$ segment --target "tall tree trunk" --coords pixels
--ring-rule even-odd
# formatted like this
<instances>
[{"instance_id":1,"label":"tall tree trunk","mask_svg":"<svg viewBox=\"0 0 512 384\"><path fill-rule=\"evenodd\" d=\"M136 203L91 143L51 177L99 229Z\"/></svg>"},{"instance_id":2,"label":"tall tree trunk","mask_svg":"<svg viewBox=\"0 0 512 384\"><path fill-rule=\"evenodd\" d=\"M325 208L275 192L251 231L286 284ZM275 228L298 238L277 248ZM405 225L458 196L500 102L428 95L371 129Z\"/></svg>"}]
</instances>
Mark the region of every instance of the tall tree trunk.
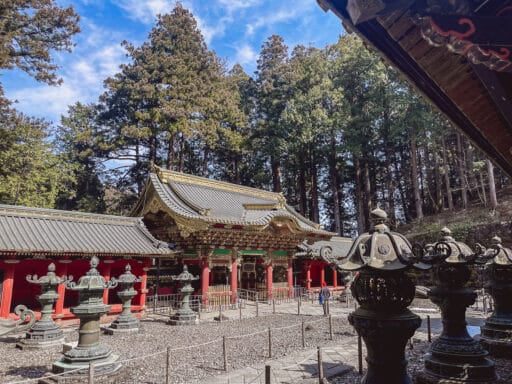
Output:
<instances>
[{"instance_id":1,"label":"tall tree trunk","mask_svg":"<svg viewBox=\"0 0 512 384\"><path fill-rule=\"evenodd\" d=\"M331 179L331 190L333 202L333 208L334 224L335 232L341 236L343 235L341 225L340 204L339 195L340 193L336 154L336 143L335 136L333 132L331 132L330 145L329 159L329 163Z\"/></svg>"},{"instance_id":2,"label":"tall tree trunk","mask_svg":"<svg viewBox=\"0 0 512 384\"><path fill-rule=\"evenodd\" d=\"M440 163L438 153L439 148L438 148L436 144L437 149L435 153L434 154L434 169L435 187L436 185L435 192L435 198L436 202L435 204L436 208L436 212L438 213L442 212L443 205L442 184L440 169Z\"/></svg>"},{"instance_id":3,"label":"tall tree trunk","mask_svg":"<svg viewBox=\"0 0 512 384\"><path fill-rule=\"evenodd\" d=\"M452 192L452 190L450 180L450 167L449 165L447 151L445 139L443 137L442 142L442 150L443 158L444 174L445 184L447 199L448 207L449 211L453 211L454 207Z\"/></svg>"},{"instance_id":4,"label":"tall tree trunk","mask_svg":"<svg viewBox=\"0 0 512 384\"><path fill-rule=\"evenodd\" d=\"M468 203L467 186L464 169L464 153L462 147L462 139L461 135L457 133L456 135L457 145L457 150L458 164L457 170L461 189L462 207L463 209L467 209Z\"/></svg>"},{"instance_id":5,"label":"tall tree trunk","mask_svg":"<svg viewBox=\"0 0 512 384\"><path fill-rule=\"evenodd\" d=\"M372 209L372 194L370 178L369 163L368 158L364 163L364 189L365 203L364 207L365 219L365 230L369 230L371 226L370 214Z\"/></svg>"},{"instance_id":6,"label":"tall tree trunk","mask_svg":"<svg viewBox=\"0 0 512 384\"><path fill-rule=\"evenodd\" d=\"M209 146L207 145L205 145L203 152L203 160L201 168L201 176L206 177L207 175L208 164L209 152Z\"/></svg>"},{"instance_id":7,"label":"tall tree trunk","mask_svg":"<svg viewBox=\"0 0 512 384\"><path fill-rule=\"evenodd\" d=\"M312 183L311 194L311 210L310 214L311 220L317 223L319 222L319 209L318 186L318 174L317 170L316 157L313 150L312 150L312 144L310 147L311 158L310 163L310 174Z\"/></svg>"},{"instance_id":8,"label":"tall tree trunk","mask_svg":"<svg viewBox=\"0 0 512 384\"><path fill-rule=\"evenodd\" d=\"M411 183L413 191L413 195L415 204L416 216L417 219L423 219L423 213L421 195L418 180L419 174L418 176L417 153L417 147L416 142L413 137L410 141L410 146L411 168Z\"/></svg>"},{"instance_id":9,"label":"tall tree trunk","mask_svg":"<svg viewBox=\"0 0 512 384\"><path fill-rule=\"evenodd\" d=\"M299 190L299 209L302 216L307 216L307 197L306 174L306 168L304 160L304 156L299 156L299 186L298 184Z\"/></svg>"},{"instance_id":10,"label":"tall tree trunk","mask_svg":"<svg viewBox=\"0 0 512 384\"><path fill-rule=\"evenodd\" d=\"M364 233L365 229L365 220L363 202L362 183L361 166L359 157L355 157L354 165L355 169L355 188L356 206L357 222L358 234Z\"/></svg>"},{"instance_id":11,"label":"tall tree trunk","mask_svg":"<svg viewBox=\"0 0 512 384\"><path fill-rule=\"evenodd\" d=\"M141 174L141 165L140 146L138 142L135 146L135 158L136 176L137 190L137 194L140 198L141 191L142 192L144 184L143 178Z\"/></svg>"},{"instance_id":12,"label":"tall tree trunk","mask_svg":"<svg viewBox=\"0 0 512 384\"><path fill-rule=\"evenodd\" d=\"M156 160L157 146L156 137L151 137L149 140L149 150L148 159L151 164L151 162L155 164L156 164Z\"/></svg>"},{"instance_id":13,"label":"tall tree trunk","mask_svg":"<svg viewBox=\"0 0 512 384\"><path fill-rule=\"evenodd\" d=\"M174 170L174 147L175 135L174 133L170 135L168 142L167 161L167 169L172 170Z\"/></svg>"},{"instance_id":14,"label":"tall tree trunk","mask_svg":"<svg viewBox=\"0 0 512 384\"><path fill-rule=\"evenodd\" d=\"M492 163L489 159L486 159L487 170L488 176L489 190L489 194L492 210L496 209L498 204L497 201L495 182L494 175L494 167Z\"/></svg>"},{"instance_id":15,"label":"tall tree trunk","mask_svg":"<svg viewBox=\"0 0 512 384\"><path fill-rule=\"evenodd\" d=\"M281 166L280 162L279 157L278 155L272 155L271 158L271 168L273 187L273 191L276 192L281 192L282 188L281 187Z\"/></svg>"},{"instance_id":16,"label":"tall tree trunk","mask_svg":"<svg viewBox=\"0 0 512 384\"><path fill-rule=\"evenodd\" d=\"M183 172L184 170L184 147L184 142L185 140L183 136L180 139L179 148L179 152L178 157L179 163L178 170L179 172Z\"/></svg>"},{"instance_id":17,"label":"tall tree trunk","mask_svg":"<svg viewBox=\"0 0 512 384\"><path fill-rule=\"evenodd\" d=\"M234 178L233 182L236 184L241 184L240 171L239 167L240 161L240 155L238 154L237 153L234 157L233 166Z\"/></svg>"},{"instance_id":18,"label":"tall tree trunk","mask_svg":"<svg viewBox=\"0 0 512 384\"><path fill-rule=\"evenodd\" d=\"M480 170L479 174L480 178L481 189L483 198L483 202L484 206L487 206L487 196L485 185L485 179L483 174L483 170Z\"/></svg>"}]
</instances>

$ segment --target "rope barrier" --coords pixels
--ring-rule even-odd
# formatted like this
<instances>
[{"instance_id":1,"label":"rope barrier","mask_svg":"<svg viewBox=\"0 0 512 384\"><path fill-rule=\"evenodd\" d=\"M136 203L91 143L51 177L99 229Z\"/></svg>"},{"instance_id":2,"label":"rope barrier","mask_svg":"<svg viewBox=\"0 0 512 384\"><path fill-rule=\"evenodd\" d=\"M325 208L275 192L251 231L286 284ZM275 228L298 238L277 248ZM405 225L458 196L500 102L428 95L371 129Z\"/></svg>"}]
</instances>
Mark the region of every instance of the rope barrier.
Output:
<instances>
[{"instance_id":1,"label":"rope barrier","mask_svg":"<svg viewBox=\"0 0 512 384\"><path fill-rule=\"evenodd\" d=\"M62 373L46 375L36 378L28 379L20 381L15 381L9 382L6 384L21 384L30 383L45 378L57 377L80 371L84 371L88 369L88 367L84 367ZM118 361L115 363L127 363L156 356L167 353L167 349L166 349L150 354ZM221 337L204 343L171 349L170 352L174 352L194 348L200 347L219 342L223 339ZM267 333L268 329L263 330L247 334L231 336L226 336L226 339L237 339ZM301 326L303 322L281 327L273 328L273 330L283 330ZM280 369L288 369L301 364L305 361L310 359L316 352L315 352L302 361ZM305 321L304 324L315 324L326 320L326 318L319 318L321 319L310 321ZM99 366L112 364L112 362L108 363L104 362L105 363L95 363L94 366ZM262 375L264 371L262 371L251 383L253 382ZM345 316L334 315L331 317L337 317L341 318Z\"/></svg>"}]
</instances>

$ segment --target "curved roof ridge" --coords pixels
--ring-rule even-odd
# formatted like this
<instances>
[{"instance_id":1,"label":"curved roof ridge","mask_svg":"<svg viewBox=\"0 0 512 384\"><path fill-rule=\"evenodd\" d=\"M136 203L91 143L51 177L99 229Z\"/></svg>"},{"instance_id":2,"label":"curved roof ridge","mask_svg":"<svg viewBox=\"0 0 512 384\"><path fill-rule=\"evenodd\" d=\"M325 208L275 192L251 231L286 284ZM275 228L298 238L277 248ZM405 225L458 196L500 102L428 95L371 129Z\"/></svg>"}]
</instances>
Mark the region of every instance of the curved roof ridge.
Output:
<instances>
[{"instance_id":1,"label":"curved roof ridge","mask_svg":"<svg viewBox=\"0 0 512 384\"><path fill-rule=\"evenodd\" d=\"M227 191L258 197L265 199L281 202L285 201L283 194L279 192L273 192L237 184L227 182L204 177L186 174L181 172L172 171L154 166L159 179L165 183L170 182L178 182L196 185L198 186Z\"/></svg>"},{"instance_id":2,"label":"curved roof ridge","mask_svg":"<svg viewBox=\"0 0 512 384\"><path fill-rule=\"evenodd\" d=\"M71 220L78 221L103 223L101 222L117 223L127 225L133 225L137 218L114 215L105 214L89 213L77 211L69 211L56 209L32 207L12 205L0 204L0 215L7 216L26 217L55 220Z\"/></svg>"}]
</instances>

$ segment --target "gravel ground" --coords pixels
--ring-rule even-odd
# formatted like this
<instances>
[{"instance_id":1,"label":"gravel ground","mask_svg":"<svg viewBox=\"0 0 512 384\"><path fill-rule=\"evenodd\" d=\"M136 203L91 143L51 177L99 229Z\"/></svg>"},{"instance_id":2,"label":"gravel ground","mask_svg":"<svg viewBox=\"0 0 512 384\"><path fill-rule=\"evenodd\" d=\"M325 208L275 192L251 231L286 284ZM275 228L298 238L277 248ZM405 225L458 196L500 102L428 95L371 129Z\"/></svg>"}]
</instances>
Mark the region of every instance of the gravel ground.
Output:
<instances>
[{"instance_id":1,"label":"gravel ground","mask_svg":"<svg viewBox=\"0 0 512 384\"><path fill-rule=\"evenodd\" d=\"M430 344L424 340L414 339L412 350L406 347L406 357L408 361L408 366L407 366L409 375L413 378L415 374L423 371L424 365L424 359L425 355L428 351ZM498 374L499 380L496 384L512 384L512 361L505 359L500 359L494 358L496 369L496 373ZM333 378L328 382L331 384L354 384L359 383L361 376L358 374L357 369L339 377ZM365 367L366 369L366 362L364 362ZM365 368L363 372L367 372Z\"/></svg>"},{"instance_id":2,"label":"gravel ground","mask_svg":"<svg viewBox=\"0 0 512 384\"><path fill-rule=\"evenodd\" d=\"M165 351L168 346L172 349L187 348L171 352L172 383L192 383L223 372L222 343L222 336L227 336L227 344L229 369L236 369L263 362L268 358L268 327L272 328L272 346L273 356L278 358L292 353L301 347L301 322L306 321L306 344L311 347L327 342L329 337L327 317L319 316L301 316L286 314L278 314L263 317L222 322L206 322L196 326L178 327L168 326L163 319L148 319L141 322L141 329L139 333L128 336L119 334L112 336L101 335L101 341L111 346L112 350L123 360L145 356L161 351ZM58 350L41 352L33 351L22 351L15 349L16 338L4 338L0 344L0 375L2 383L40 377L51 369L51 363L59 359L61 355ZM131 383L163 383L165 379L165 368L166 352L157 355L125 363L120 373L113 378L102 379L102 383L126 384ZM333 318L333 326L337 332L352 334L354 329L343 318ZM77 340L77 332L70 330L67 336L67 341ZM200 347L191 347L203 343L214 342Z\"/></svg>"}]
</instances>

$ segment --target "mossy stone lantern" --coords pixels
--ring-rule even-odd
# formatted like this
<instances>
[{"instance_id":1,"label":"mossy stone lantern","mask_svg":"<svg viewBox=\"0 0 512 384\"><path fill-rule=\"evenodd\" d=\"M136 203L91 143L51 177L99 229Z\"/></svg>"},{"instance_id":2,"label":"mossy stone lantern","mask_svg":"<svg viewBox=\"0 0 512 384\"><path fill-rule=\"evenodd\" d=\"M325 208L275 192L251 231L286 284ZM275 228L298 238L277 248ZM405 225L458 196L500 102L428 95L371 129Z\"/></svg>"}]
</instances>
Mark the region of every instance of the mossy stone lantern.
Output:
<instances>
[{"instance_id":1,"label":"mossy stone lantern","mask_svg":"<svg viewBox=\"0 0 512 384\"><path fill-rule=\"evenodd\" d=\"M134 284L141 281L143 279L137 277L131 273L131 267L128 263L125 268L125 272L116 279L120 288L117 294L122 302L122 312L111 324L105 331L110 334L126 332L137 332L139 329L139 321L131 311L131 302L134 296L136 296L137 292L134 288Z\"/></svg>"},{"instance_id":2,"label":"mossy stone lantern","mask_svg":"<svg viewBox=\"0 0 512 384\"><path fill-rule=\"evenodd\" d=\"M485 291L492 296L494 303L494 311L481 328L481 335L479 340L483 347L487 349L491 355L498 357L512 358L512 250L503 246L500 237L496 236L492 240L492 245L485 252L483 259L487 261L485 268Z\"/></svg>"},{"instance_id":3,"label":"mossy stone lantern","mask_svg":"<svg viewBox=\"0 0 512 384\"><path fill-rule=\"evenodd\" d=\"M188 270L188 266L184 264L182 273L177 276L172 276L172 280L181 282L182 286L181 291L181 300L180 307L175 314L171 316L169 323L172 325L193 325L198 323L198 318L196 313L190 308L190 304L189 302L190 296L194 291L193 287L191 286L191 282L199 279L199 276L193 276Z\"/></svg>"},{"instance_id":4,"label":"mossy stone lantern","mask_svg":"<svg viewBox=\"0 0 512 384\"><path fill-rule=\"evenodd\" d=\"M360 382L364 384L408 384L412 382L406 371L405 347L407 342L421 324L421 319L407 308L413 300L415 292L414 282L405 270L413 268L425 269L429 266L416 262L411 245L405 237L390 230L386 224L387 215L382 209L375 209L371 213L373 227L369 232L361 235L356 239L344 261L336 261L337 268L346 271L358 271L351 287L352 293L360 306L347 317L366 344L368 369L366 374Z\"/></svg>"},{"instance_id":5,"label":"mossy stone lantern","mask_svg":"<svg viewBox=\"0 0 512 384\"><path fill-rule=\"evenodd\" d=\"M64 340L64 334L60 326L55 323L52 318L53 307L55 302L59 297L57 290L58 285L72 280L72 276L68 278L64 276L58 277L55 272L56 268L54 262L48 266L46 275L39 277L36 275L27 275L26 280L30 283L41 285L41 294L36 297L42 306L40 319L34 324L26 334L25 338L16 345L19 349L44 349L63 344Z\"/></svg>"},{"instance_id":6,"label":"mossy stone lantern","mask_svg":"<svg viewBox=\"0 0 512 384\"><path fill-rule=\"evenodd\" d=\"M68 374L73 375L77 375L81 376L86 375L90 363L95 364L94 373L96 375L111 374L117 371L122 365L118 362L118 356L113 354L109 346L100 343L100 317L108 312L112 307L103 303L103 290L117 287L117 280L113 279L106 281L104 277L98 272L97 267L100 261L96 256L92 256L90 263L90 269L84 276L80 277L78 283L72 282L66 282L66 288L72 290L79 292L79 305L75 307L71 308L71 312L80 319L78 345L74 348L65 352L63 358L53 364L53 373L60 373L72 371ZM74 371L79 368L83 369L79 371Z\"/></svg>"},{"instance_id":7,"label":"mossy stone lantern","mask_svg":"<svg viewBox=\"0 0 512 384\"><path fill-rule=\"evenodd\" d=\"M478 262L479 253L473 252L469 246L454 239L449 229L445 227L441 231L441 238L437 243L427 245L424 249L421 260L433 266L432 270L435 287L430 290L429 297L441 310L443 329L441 334L432 344L429 352L425 358L425 370L416 376L416 382L420 384L443 383L491 383L496 381L494 362L487 358L488 352L475 340L468 333L465 318L466 308L474 303L477 295L474 289L466 286L471 274L470 266Z\"/></svg>"}]
</instances>

